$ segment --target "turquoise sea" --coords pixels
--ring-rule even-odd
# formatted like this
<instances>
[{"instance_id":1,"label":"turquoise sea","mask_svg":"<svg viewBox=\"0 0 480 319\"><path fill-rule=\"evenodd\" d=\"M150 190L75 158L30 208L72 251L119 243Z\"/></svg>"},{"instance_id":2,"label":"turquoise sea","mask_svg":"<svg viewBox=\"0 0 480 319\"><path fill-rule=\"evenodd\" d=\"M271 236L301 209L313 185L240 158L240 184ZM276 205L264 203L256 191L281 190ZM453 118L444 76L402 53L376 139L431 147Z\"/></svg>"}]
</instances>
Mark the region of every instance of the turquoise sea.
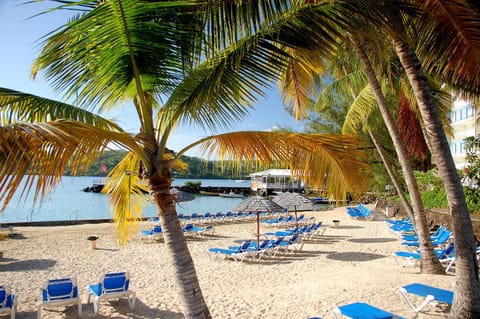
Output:
<instances>
[{"instance_id":1,"label":"turquoise sea","mask_svg":"<svg viewBox=\"0 0 480 319\"><path fill-rule=\"evenodd\" d=\"M52 193L48 195L44 201L38 202L34 205L33 196L29 196L26 200L19 201L20 196L16 194L6 210L0 214L0 223L17 222L44 221L85 220L83 219L106 219L111 218L110 210L107 196L102 194L85 192L81 191L86 187L90 187L102 177L62 177L62 181ZM177 212L189 214L194 212L198 213L213 212L225 212L233 209L245 199L239 198L228 198L217 196L213 196L195 195L195 199L191 201L177 204ZM201 181L203 186L249 187L251 181L247 180L243 181L216 179L175 179L172 186L182 186L187 181ZM144 211L144 217L153 217L157 215L153 204L149 204Z\"/></svg>"}]
</instances>

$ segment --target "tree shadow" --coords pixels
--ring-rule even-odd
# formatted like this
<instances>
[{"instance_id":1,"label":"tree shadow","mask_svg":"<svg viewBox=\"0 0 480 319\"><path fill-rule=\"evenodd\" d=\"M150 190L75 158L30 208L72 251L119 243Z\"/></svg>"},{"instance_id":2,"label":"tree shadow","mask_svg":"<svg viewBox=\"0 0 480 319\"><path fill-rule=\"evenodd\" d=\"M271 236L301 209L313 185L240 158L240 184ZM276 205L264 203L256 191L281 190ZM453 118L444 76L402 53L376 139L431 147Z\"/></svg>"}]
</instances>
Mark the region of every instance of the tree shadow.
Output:
<instances>
[{"instance_id":1,"label":"tree shadow","mask_svg":"<svg viewBox=\"0 0 480 319\"><path fill-rule=\"evenodd\" d=\"M82 318L126 318L147 319L154 318L183 319L184 315L181 313L153 308L147 305L137 298L135 303L135 307L133 310L129 308L127 299L125 299L102 301L100 306L98 315L94 313L93 303L83 303L82 308L83 309ZM116 316L110 312L109 314L102 315L102 308L105 309L106 307L110 307L114 308L114 312L120 313L121 315ZM72 312L70 317L70 311L65 318L70 319L74 319L78 318L77 313ZM71 308L76 311L76 306Z\"/></svg>"},{"instance_id":2,"label":"tree shadow","mask_svg":"<svg viewBox=\"0 0 480 319\"><path fill-rule=\"evenodd\" d=\"M346 239L349 241L357 243L383 243L397 241L397 239L391 238L356 238L352 239Z\"/></svg>"},{"instance_id":3,"label":"tree shadow","mask_svg":"<svg viewBox=\"0 0 480 319\"><path fill-rule=\"evenodd\" d=\"M18 233L12 233L14 234L9 234L8 237L10 239L20 240L22 239L26 239L28 238L23 235L24 234Z\"/></svg>"},{"instance_id":4,"label":"tree shadow","mask_svg":"<svg viewBox=\"0 0 480 319\"><path fill-rule=\"evenodd\" d=\"M369 253L357 252L353 251L351 252L345 252L337 253L335 252L328 255L327 258L329 259L341 261L354 261L358 262L369 261L386 257L385 255Z\"/></svg>"},{"instance_id":5,"label":"tree shadow","mask_svg":"<svg viewBox=\"0 0 480 319\"><path fill-rule=\"evenodd\" d=\"M33 259L31 260L26 260L16 261L5 264L0 264L0 272L13 271L17 272L31 270L43 270L48 269L53 267L57 262L56 260L48 259Z\"/></svg>"},{"instance_id":6,"label":"tree shadow","mask_svg":"<svg viewBox=\"0 0 480 319\"><path fill-rule=\"evenodd\" d=\"M362 226L346 225L340 225L338 226L330 226L327 228L334 229L359 229L366 228Z\"/></svg>"}]
</instances>

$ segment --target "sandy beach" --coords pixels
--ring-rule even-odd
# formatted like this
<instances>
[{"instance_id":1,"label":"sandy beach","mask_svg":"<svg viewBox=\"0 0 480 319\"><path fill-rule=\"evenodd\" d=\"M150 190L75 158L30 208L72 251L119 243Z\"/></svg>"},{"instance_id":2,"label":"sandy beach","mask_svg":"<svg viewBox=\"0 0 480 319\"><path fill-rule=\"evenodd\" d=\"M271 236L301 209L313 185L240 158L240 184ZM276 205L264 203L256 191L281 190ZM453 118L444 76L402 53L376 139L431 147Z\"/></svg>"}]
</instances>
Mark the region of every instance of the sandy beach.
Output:
<instances>
[{"instance_id":1,"label":"sandy beach","mask_svg":"<svg viewBox=\"0 0 480 319\"><path fill-rule=\"evenodd\" d=\"M206 252L208 248L236 245L246 239L253 239L256 228L256 221L215 224L215 235L198 238L188 238L188 245L193 258L202 289L213 318L226 318L247 319L254 318L271 319L286 318L305 319L311 317L334 318L332 310L337 306L358 301L362 301L409 318L415 315L401 299L398 288L404 285L416 282L452 290L455 275L420 275L418 267L399 268L391 255L394 251L403 250L400 239L389 231L383 220L354 220L347 215L344 206L327 211L305 212L306 216L314 216L318 222L323 220L324 234L306 242L301 251L294 254L281 254L254 262L238 262L214 259ZM11 286L18 299L18 309L17 318L36 318L38 305L41 299L40 288L47 279L75 276L80 287L83 306L83 318L152 318L175 319L183 318L177 298L172 266L167 262L165 245L161 242L150 242L134 237L123 250L116 242L113 224L93 224L87 225L44 227L15 227L16 236L0 243L0 250L5 253L0 262L1 284ZM92 303L87 304L84 291L86 286L97 282L101 274L115 271L129 271L131 279L131 288L137 295L136 308L132 311L125 300L102 302L99 315L95 316ZM45 311L42 318L77 318L77 307L60 308ZM418 318L447 318L446 307L429 305ZM86 238L91 235L98 235L97 249L92 249ZM261 224L261 232L278 230L278 228ZM142 221L140 229L150 228L151 224ZM333 225L333 219L341 220L339 228Z\"/></svg>"}]
</instances>

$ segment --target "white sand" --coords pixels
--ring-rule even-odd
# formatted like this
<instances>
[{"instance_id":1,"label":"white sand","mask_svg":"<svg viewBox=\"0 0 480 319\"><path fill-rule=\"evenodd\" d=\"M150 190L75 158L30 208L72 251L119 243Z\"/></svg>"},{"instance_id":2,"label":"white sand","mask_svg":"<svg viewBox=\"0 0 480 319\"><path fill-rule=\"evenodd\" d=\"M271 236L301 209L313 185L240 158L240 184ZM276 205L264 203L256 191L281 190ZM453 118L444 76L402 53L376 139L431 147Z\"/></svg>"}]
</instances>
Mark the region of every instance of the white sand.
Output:
<instances>
[{"instance_id":1,"label":"white sand","mask_svg":"<svg viewBox=\"0 0 480 319\"><path fill-rule=\"evenodd\" d=\"M316 217L317 221L323 221L326 228L324 235L306 243L301 252L289 255L283 254L257 262L236 262L229 260L212 260L207 252L209 247L225 247L237 244L244 239L252 239L256 228L255 222L220 224L215 225L215 236L188 240L188 245L193 258L202 289L213 318L260 318L264 319L291 318L303 319L314 316L334 318L332 310L336 306L358 301L362 301L406 317L413 317L414 313L405 305L398 292L398 288L409 283L418 282L452 290L454 275L420 275L418 267L398 268L390 253L402 249L399 239L389 231L384 221L378 220L373 221L355 220L348 217L343 207L328 211L305 213ZM6 241L0 241L0 251L4 251L4 258L0 260L1 284L11 286L18 298L18 318L35 318L40 298L40 288L45 280L70 276L76 277L82 292L84 318L95 318L92 304L86 304L84 287L97 281L102 273L127 270L131 277L131 289L138 295L135 310L131 312L125 300L105 302L101 305L99 318L153 318L176 319L183 318L176 293L172 267L165 258L166 250L162 242L148 243L135 238L122 250L115 241L113 224L98 224L54 227L16 227L15 232L21 235ZM44 312L43 318L76 318L76 307L59 308ZM446 307L428 306L419 318L447 318ZM93 250L86 238L90 235L99 235L98 249ZM333 227L332 219L341 219L341 225L337 228ZM262 231L277 230L262 223ZM151 226L145 221L143 228Z\"/></svg>"}]
</instances>

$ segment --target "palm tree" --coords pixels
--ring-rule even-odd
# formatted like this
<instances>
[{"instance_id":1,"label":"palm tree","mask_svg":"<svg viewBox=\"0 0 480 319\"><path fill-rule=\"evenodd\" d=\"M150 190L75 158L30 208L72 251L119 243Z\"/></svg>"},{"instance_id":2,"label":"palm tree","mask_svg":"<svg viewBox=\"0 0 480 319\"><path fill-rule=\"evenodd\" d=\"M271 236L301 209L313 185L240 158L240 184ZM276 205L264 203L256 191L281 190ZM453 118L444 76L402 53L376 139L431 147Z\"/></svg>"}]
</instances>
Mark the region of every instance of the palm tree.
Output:
<instances>
[{"instance_id":1,"label":"palm tree","mask_svg":"<svg viewBox=\"0 0 480 319\"><path fill-rule=\"evenodd\" d=\"M170 193L172 171L181 155L193 147L200 146L205 154L239 162L285 165L312 186L328 183L331 193L339 199L346 197L346 193L361 191L366 179L366 166L356 138L345 136L275 132L237 132L209 136L176 152L166 147L173 128L183 123L200 125L213 131L220 127L227 127L246 114L255 100L254 92L260 93L259 84L267 87L270 79L278 78L277 70L285 65L289 54L270 43L271 30L266 30L262 35L245 36L238 41L235 37L242 33L231 20L234 37L226 37L218 30L227 21L217 21L216 16L234 17L258 22L285 5L282 1L262 3L261 11L244 8L238 16L227 10L238 11L226 3L215 6L204 6L203 2L175 2L128 0L69 1L59 0L60 8L78 10L78 14L63 26L49 35L34 66L33 74L43 71L56 89L64 94L66 101L75 99L77 107L6 89L1 90L2 122L0 145L2 164L0 186L6 205L25 174L38 176L37 180L28 176L24 189L27 193L35 184L35 195L42 197L58 182L68 163L73 173L87 167L89 162L112 144L116 144L130 152L113 171L105 192L109 194L120 243L125 244L132 220L137 219L142 213L131 202L144 200L137 183L140 178L146 181L159 215L164 233L165 244L170 254L185 318L211 318L175 209L175 198ZM112 122L84 110L104 111L123 101L131 101L138 115L140 131L134 135L123 131ZM308 43L306 34L297 33L296 40L300 43ZM225 49L216 55L214 50L201 55L202 48ZM209 25L214 27L210 38L204 35ZM217 15L216 9L227 11L227 15ZM160 101L167 96L168 100L162 105ZM210 25L206 23L210 17L213 21Z\"/></svg>"},{"instance_id":2,"label":"palm tree","mask_svg":"<svg viewBox=\"0 0 480 319\"><path fill-rule=\"evenodd\" d=\"M444 183L453 220L453 228L455 244L460 250L460 270L456 274L457 281L456 295L450 316L457 318L471 318L478 317L480 313L480 283L478 279L478 266L474 255L475 242L470 218L459 178L457 174L440 117L424 72L415 50L419 51L430 72L443 81L472 94L478 91L477 79L480 63L473 53L478 50L478 33L470 33L470 27L478 21L479 5L470 1L449 2L445 1L417 2L423 9L420 20L415 18L419 14L407 15L408 7L398 7L399 3L382 3L381 11L376 11L379 15L372 19L372 12L366 17L361 16L359 24L364 25L365 21L371 22L391 37L395 49L415 94L426 133L426 140ZM375 10L377 4L370 4L369 8ZM413 49L410 43L419 44ZM428 42L428 53L424 46ZM404 21L410 22L404 27ZM371 28L369 32L378 32Z\"/></svg>"},{"instance_id":3,"label":"palm tree","mask_svg":"<svg viewBox=\"0 0 480 319\"><path fill-rule=\"evenodd\" d=\"M444 130L421 63L415 51L406 40L406 32L397 12L386 10L387 16L395 31L391 33L392 41L417 98L420 112L424 121L431 152L445 186L452 220L456 252L457 269L456 276L457 282L456 297L452 306L451 318L474 318L480 316L480 291L479 270L475 255L475 247L476 243L470 218L461 182L457 172ZM452 35L452 41L443 46L437 41L439 51L448 52L449 62L440 66L441 71L449 71L452 64L461 63L460 60L465 60L468 68L453 71L453 76L441 77L455 85L459 78L467 83L462 86L467 90L471 89L470 83L477 81L476 77L471 78L471 74L477 74L480 69L480 60L473 58L469 60L469 52L480 49L477 44L457 40L460 38L472 40L478 38L478 34L471 34L467 28L469 24L479 20L479 6L467 1L451 4L438 1L438 3L443 3L449 14L455 18L456 26L460 26L460 30ZM440 14L444 9L426 4L425 9L433 9L433 16L428 15L427 17L434 27L445 27L445 21L440 21L445 16ZM461 49L457 46L463 42L466 47Z\"/></svg>"}]
</instances>

